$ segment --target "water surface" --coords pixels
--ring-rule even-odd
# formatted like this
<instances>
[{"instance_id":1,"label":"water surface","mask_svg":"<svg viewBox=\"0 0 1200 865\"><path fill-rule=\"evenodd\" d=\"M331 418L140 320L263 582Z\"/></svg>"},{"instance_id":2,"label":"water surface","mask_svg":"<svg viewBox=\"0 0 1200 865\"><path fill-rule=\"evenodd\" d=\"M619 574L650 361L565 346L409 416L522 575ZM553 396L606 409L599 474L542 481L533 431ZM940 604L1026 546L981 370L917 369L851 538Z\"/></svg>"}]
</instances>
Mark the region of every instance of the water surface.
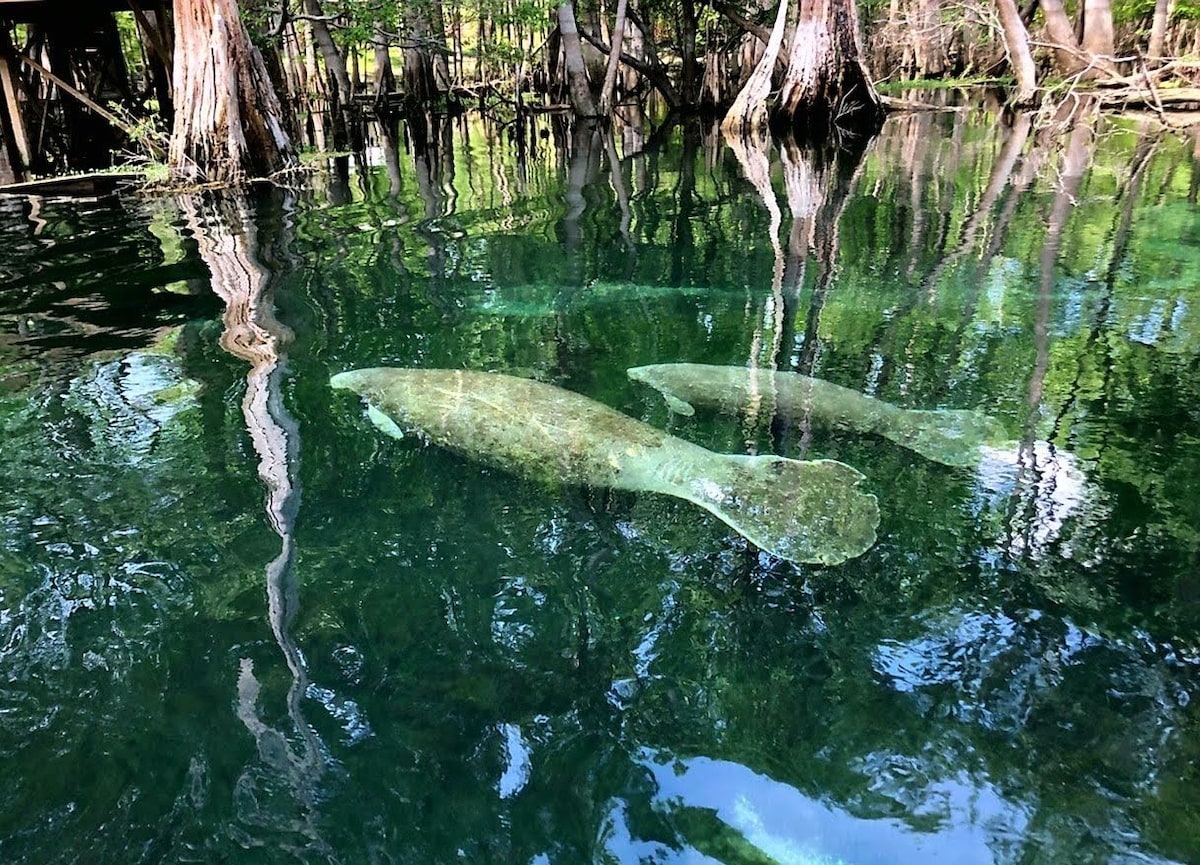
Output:
<instances>
[{"instance_id":1,"label":"water surface","mask_svg":"<svg viewBox=\"0 0 1200 865\"><path fill-rule=\"evenodd\" d=\"M6 199L0 228L0 859L7 863L294 862L1156 863L1200 861L1200 359L1200 182L1190 140L1085 116L1052 130L963 111L895 117L862 154L732 148L700 126L618 131L612 141L546 124L523 154L503 131L471 122L439 129L428 151L385 136L366 164L343 163L291 190L257 190L247 197L129 199L88 204ZM380 436L354 398L327 386L336 371L382 365L499 371L558 384L712 450L842 460L864 473L881 506L878 544L841 567L798 566L761 555L721 523L688 504L652 496L532 483L420 442ZM971 469L944 467L882 439L784 417L676 416L626 368L675 361L774 367L820 377L908 409L976 409L996 416L1012 442Z\"/></svg>"}]
</instances>

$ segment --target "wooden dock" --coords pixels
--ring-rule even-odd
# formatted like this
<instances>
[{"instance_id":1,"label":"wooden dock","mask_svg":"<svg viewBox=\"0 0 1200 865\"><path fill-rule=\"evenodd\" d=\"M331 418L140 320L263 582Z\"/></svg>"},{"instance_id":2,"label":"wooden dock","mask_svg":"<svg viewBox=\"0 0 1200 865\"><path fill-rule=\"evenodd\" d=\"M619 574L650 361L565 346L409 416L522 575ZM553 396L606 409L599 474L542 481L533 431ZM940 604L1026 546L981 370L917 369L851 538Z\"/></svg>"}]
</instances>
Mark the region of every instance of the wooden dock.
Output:
<instances>
[{"instance_id":1,"label":"wooden dock","mask_svg":"<svg viewBox=\"0 0 1200 865\"><path fill-rule=\"evenodd\" d=\"M27 196L31 195L93 199L101 198L114 194L122 187L131 186L141 179L141 175L133 172L106 172L73 175L47 178L23 182L0 185L0 195L9 196Z\"/></svg>"}]
</instances>

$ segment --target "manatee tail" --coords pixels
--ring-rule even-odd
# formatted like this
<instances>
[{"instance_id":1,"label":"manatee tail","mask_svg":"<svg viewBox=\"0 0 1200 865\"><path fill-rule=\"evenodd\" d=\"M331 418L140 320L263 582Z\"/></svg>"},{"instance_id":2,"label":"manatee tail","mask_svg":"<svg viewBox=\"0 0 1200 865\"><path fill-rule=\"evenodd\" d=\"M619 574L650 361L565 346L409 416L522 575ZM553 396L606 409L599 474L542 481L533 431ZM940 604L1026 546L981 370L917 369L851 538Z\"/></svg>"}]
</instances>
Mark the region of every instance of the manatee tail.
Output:
<instances>
[{"instance_id":1,"label":"manatee tail","mask_svg":"<svg viewBox=\"0 0 1200 865\"><path fill-rule=\"evenodd\" d=\"M705 508L764 551L794 562L834 565L862 554L874 544L880 517L876 497L857 488L865 476L846 464L830 460L801 461L775 456L714 455L713 472L685 483L686 489L671 492Z\"/></svg>"},{"instance_id":2,"label":"manatee tail","mask_svg":"<svg viewBox=\"0 0 1200 865\"><path fill-rule=\"evenodd\" d=\"M930 460L954 467L972 467L978 465L983 455L981 448L986 445L997 445L1005 441L1007 437L999 421L987 414L972 410L904 410L882 435Z\"/></svg>"}]
</instances>

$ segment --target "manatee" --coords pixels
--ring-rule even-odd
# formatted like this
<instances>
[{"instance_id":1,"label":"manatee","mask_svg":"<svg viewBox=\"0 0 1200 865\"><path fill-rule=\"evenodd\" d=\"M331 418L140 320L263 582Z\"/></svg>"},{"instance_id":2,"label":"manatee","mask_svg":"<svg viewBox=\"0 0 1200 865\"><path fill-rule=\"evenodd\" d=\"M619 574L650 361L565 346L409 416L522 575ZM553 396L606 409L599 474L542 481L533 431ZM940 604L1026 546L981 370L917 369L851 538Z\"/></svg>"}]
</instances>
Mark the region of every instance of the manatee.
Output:
<instances>
[{"instance_id":1,"label":"manatee","mask_svg":"<svg viewBox=\"0 0 1200 865\"><path fill-rule=\"evenodd\" d=\"M984 446L1005 444L1008 437L1000 423L991 416L975 410L909 410L820 379L794 373L744 367L678 363L633 367L626 372L631 379L647 384L659 391L674 412L691 417L697 405L731 415L764 409L790 419L808 418L829 426L882 436L935 462L954 467L973 467L981 461Z\"/></svg>"},{"instance_id":2,"label":"manatee","mask_svg":"<svg viewBox=\"0 0 1200 865\"><path fill-rule=\"evenodd\" d=\"M581 395L551 385L501 374L432 369L374 368L343 372L330 378L331 387L354 391L366 401L370 418L388 436L416 432L432 443L472 459L538 481L666 494L690 501L715 515L760 549L791 562L837 564L866 552L875 541L880 512L875 497L858 489L864 476L850 466L831 460L800 461L771 455L755 456L718 454L668 434Z\"/></svg>"},{"instance_id":3,"label":"manatee","mask_svg":"<svg viewBox=\"0 0 1200 865\"><path fill-rule=\"evenodd\" d=\"M685 296L698 296L708 294L707 290L700 287L680 287L594 281L582 286L568 286L552 283L494 287L467 299L468 308L485 315L525 317L529 318L553 316L591 306L612 303L630 304L647 300L662 301Z\"/></svg>"}]
</instances>

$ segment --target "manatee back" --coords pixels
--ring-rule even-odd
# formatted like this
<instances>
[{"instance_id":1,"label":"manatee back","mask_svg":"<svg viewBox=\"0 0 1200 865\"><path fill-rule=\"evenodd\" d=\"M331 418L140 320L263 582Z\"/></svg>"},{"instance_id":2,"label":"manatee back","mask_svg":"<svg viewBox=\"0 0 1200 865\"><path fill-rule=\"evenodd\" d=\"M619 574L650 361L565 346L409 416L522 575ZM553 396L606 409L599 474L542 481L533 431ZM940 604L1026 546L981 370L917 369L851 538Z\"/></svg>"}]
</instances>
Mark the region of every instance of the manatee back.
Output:
<instances>
[{"instance_id":1,"label":"manatee back","mask_svg":"<svg viewBox=\"0 0 1200 865\"><path fill-rule=\"evenodd\" d=\"M415 432L431 442L475 460L538 480L614 487L628 453L660 448L670 436L580 394L536 381L501 374L466 371L378 368L344 373L331 379L331 385L356 391L404 431Z\"/></svg>"}]
</instances>

